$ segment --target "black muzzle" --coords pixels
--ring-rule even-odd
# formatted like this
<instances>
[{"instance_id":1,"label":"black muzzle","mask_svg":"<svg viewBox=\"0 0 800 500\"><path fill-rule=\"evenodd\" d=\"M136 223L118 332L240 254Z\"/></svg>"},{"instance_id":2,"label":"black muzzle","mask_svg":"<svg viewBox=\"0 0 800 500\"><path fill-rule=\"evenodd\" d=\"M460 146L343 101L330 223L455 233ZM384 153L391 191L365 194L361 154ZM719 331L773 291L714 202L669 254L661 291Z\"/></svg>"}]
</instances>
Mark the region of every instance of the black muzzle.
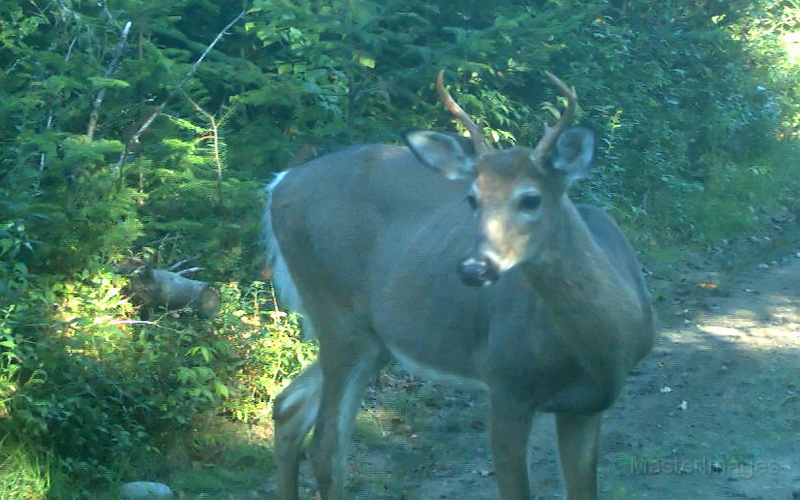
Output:
<instances>
[{"instance_id":1,"label":"black muzzle","mask_svg":"<svg viewBox=\"0 0 800 500\"><path fill-rule=\"evenodd\" d=\"M459 264L458 271L461 278L464 283L470 286L491 286L499 277L499 273L497 267L489 258L483 257L478 258L472 257L468 257Z\"/></svg>"}]
</instances>

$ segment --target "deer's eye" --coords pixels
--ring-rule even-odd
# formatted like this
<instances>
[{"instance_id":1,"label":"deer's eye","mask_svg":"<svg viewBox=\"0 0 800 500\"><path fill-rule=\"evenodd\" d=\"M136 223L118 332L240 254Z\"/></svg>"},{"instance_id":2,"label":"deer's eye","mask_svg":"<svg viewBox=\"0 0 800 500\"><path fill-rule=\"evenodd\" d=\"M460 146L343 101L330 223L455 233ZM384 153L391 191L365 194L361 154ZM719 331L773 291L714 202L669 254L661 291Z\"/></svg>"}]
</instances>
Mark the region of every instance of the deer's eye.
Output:
<instances>
[{"instance_id":1,"label":"deer's eye","mask_svg":"<svg viewBox=\"0 0 800 500\"><path fill-rule=\"evenodd\" d=\"M542 199L540 194L533 193L526 193L519 197L518 204L518 208L520 211L531 212L536 211L540 207Z\"/></svg>"}]
</instances>

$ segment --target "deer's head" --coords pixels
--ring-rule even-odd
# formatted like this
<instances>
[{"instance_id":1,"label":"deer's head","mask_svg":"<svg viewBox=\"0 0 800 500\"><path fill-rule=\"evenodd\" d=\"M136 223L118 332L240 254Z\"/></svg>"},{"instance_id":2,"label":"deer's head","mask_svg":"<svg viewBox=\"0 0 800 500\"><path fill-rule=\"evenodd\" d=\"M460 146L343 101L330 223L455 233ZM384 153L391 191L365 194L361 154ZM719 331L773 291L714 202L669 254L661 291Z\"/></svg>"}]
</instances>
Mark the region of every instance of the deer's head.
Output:
<instances>
[{"instance_id":1,"label":"deer's head","mask_svg":"<svg viewBox=\"0 0 800 500\"><path fill-rule=\"evenodd\" d=\"M594 162L595 140L593 132L585 127L567 127L578 103L575 91L549 72L545 73L551 81L567 98L568 104L555 126L545 126L545 133L535 148L517 147L506 150L494 150L485 146L480 129L456 103L444 87L440 71L437 86L443 103L465 126L472 137L467 138L453 134L426 130L415 130L404 133L405 141L421 162L450 179L466 178L474 180L466 198L479 220L479 229L474 246L460 264L459 271L466 284L484 287L495 282L503 272L526 260L545 257L549 242L558 237L558 228L565 214L574 208L566 193L573 181L588 174Z\"/></svg>"}]
</instances>

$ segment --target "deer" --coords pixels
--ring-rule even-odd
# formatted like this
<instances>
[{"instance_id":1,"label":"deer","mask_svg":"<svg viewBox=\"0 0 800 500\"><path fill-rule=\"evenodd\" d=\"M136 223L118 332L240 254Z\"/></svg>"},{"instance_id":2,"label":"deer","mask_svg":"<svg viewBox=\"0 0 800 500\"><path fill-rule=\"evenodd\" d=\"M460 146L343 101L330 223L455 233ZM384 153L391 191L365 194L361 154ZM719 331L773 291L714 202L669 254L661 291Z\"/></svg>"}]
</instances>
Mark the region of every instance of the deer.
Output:
<instances>
[{"instance_id":1,"label":"deer","mask_svg":"<svg viewBox=\"0 0 800 500\"><path fill-rule=\"evenodd\" d=\"M309 454L320 498L338 500L345 496L347 450L364 393L378 372L393 358L425 377L479 387L487 392L489 433L496 484L501 500L531 499L527 450L535 413L553 413L562 481L567 499L594 499L597 495L597 470L602 414L616 399L629 372L651 349L655 336L654 313L637 254L611 216L602 208L572 203L568 193L571 184L592 172L595 158L595 135L591 128L569 124L578 105L576 90L546 70L546 77L567 100L554 126L546 124L537 146L494 149L487 145L476 122L454 101L438 73L437 88L441 101L470 135L415 129L401 133L406 146L379 144L352 146L280 172L268 186L264 233L274 283L285 306L302 314L304 329L311 330L318 343L318 357L279 394L273 404L276 496L281 500L298 499L299 469L306 435L313 429Z\"/></svg>"}]
</instances>

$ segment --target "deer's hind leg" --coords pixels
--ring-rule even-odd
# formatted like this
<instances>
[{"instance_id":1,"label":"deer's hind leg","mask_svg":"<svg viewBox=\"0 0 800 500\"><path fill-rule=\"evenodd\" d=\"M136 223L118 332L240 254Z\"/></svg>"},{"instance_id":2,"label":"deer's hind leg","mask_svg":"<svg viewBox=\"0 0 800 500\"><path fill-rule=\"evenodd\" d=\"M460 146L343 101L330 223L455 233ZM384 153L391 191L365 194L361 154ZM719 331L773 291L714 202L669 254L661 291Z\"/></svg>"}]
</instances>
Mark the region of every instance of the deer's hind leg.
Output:
<instances>
[{"instance_id":1,"label":"deer's hind leg","mask_svg":"<svg viewBox=\"0 0 800 500\"><path fill-rule=\"evenodd\" d=\"M346 459L357 413L365 390L376 374L388 362L388 353L367 328L354 328L353 322L349 320L346 334L316 330L320 343L319 362L323 375L323 379L319 410L313 437L311 455L319 492L323 500L340 500L344 498Z\"/></svg>"},{"instance_id":2,"label":"deer's hind leg","mask_svg":"<svg viewBox=\"0 0 800 500\"><path fill-rule=\"evenodd\" d=\"M275 424L274 450L277 478L276 490L278 500L296 500L298 496L298 485L299 465L302 452L303 441L318 417L323 379L321 367L316 362L308 367L285 388L275 400L273 411L273 417Z\"/></svg>"}]
</instances>

